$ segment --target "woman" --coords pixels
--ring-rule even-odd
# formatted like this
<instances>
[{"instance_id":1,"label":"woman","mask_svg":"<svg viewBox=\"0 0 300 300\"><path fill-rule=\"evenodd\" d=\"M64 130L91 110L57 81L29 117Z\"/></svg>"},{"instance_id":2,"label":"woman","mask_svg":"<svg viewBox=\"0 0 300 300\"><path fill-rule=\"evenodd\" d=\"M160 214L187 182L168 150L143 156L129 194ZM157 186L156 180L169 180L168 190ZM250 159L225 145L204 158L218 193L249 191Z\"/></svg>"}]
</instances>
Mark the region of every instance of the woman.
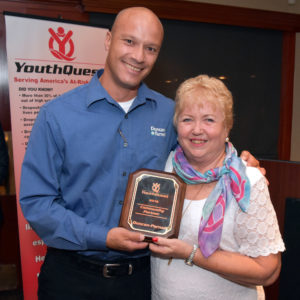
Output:
<instances>
[{"instance_id":1,"label":"woman","mask_svg":"<svg viewBox=\"0 0 300 300\"><path fill-rule=\"evenodd\" d=\"M156 243L150 244L150 249L153 253L151 266L152 278L152 299L263 299L264 295L262 285L270 285L277 279L281 266L280 251L284 251L284 245L279 230L276 215L270 199L266 181L257 168L247 167L237 155L235 149L229 141L228 136L233 124L233 102L231 93L220 80L203 75L184 81L177 91L174 122L177 129L179 146L170 156L166 165L166 171L175 171L187 184L186 196L178 239L155 238Z\"/></svg>"}]
</instances>

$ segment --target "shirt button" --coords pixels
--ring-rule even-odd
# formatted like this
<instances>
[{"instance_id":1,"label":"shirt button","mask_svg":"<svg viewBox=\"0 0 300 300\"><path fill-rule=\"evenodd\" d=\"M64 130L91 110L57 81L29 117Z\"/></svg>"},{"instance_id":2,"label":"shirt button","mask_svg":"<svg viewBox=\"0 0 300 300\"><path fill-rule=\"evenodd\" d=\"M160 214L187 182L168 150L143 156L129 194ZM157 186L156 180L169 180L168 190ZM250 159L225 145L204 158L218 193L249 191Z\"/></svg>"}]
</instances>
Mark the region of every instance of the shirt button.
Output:
<instances>
[{"instance_id":1,"label":"shirt button","mask_svg":"<svg viewBox=\"0 0 300 300\"><path fill-rule=\"evenodd\" d=\"M125 114L125 119L128 119L128 114Z\"/></svg>"},{"instance_id":2,"label":"shirt button","mask_svg":"<svg viewBox=\"0 0 300 300\"><path fill-rule=\"evenodd\" d=\"M124 172L123 171L122 176L126 176L127 174L128 173Z\"/></svg>"},{"instance_id":3,"label":"shirt button","mask_svg":"<svg viewBox=\"0 0 300 300\"><path fill-rule=\"evenodd\" d=\"M127 147L128 145L129 144L125 142L124 145L124 147Z\"/></svg>"},{"instance_id":4,"label":"shirt button","mask_svg":"<svg viewBox=\"0 0 300 300\"><path fill-rule=\"evenodd\" d=\"M124 203L124 201L120 200L119 203L121 205L125 204Z\"/></svg>"}]
</instances>

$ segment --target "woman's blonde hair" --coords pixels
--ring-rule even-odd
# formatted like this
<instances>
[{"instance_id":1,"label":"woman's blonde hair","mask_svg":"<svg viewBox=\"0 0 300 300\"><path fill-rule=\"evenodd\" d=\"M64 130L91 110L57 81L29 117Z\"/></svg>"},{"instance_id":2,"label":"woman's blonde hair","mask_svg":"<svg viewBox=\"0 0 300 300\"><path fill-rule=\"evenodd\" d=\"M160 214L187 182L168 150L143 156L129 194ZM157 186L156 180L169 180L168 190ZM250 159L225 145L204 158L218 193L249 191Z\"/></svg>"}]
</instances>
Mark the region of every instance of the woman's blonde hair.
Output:
<instances>
[{"instance_id":1,"label":"woman's blonde hair","mask_svg":"<svg viewBox=\"0 0 300 300\"><path fill-rule=\"evenodd\" d=\"M224 124L228 132L232 129L233 123L233 99L231 93L222 81L214 77L210 77L207 75L201 75L185 80L179 87L176 92L175 103L175 111L173 120L175 127L177 127L178 117L181 112L186 104L196 104L203 105L203 98L207 101L220 106L224 114ZM189 97L191 94L196 95L198 94L205 97Z\"/></svg>"}]
</instances>

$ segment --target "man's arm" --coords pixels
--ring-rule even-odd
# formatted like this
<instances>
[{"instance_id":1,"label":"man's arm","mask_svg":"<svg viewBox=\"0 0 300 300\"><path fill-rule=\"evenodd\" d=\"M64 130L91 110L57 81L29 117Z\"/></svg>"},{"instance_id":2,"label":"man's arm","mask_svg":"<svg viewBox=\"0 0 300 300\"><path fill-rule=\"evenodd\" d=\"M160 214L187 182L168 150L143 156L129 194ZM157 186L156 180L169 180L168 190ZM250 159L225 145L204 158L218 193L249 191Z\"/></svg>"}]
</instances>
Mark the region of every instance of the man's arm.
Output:
<instances>
[{"instance_id":1,"label":"man's arm","mask_svg":"<svg viewBox=\"0 0 300 300\"><path fill-rule=\"evenodd\" d=\"M33 128L23 164L22 169L20 191L20 203L25 217L36 232L42 239L49 246L61 249L76 250L99 250L108 251L108 248L130 251L147 247L148 244L140 241L144 239L139 234L131 232L125 229L111 228L105 225L99 225L86 218L75 213L70 207L82 204L82 195L74 195L79 199L72 199L72 203L66 203L64 196L64 191L61 190L62 173L70 171L64 168L64 141L58 128L55 122L50 121L50 117L42 107Z\"/></svg>"},{"instance_id":2,"label":"man's arm","mask_svg":"<svg viewBox=\"0 0 300 300\"><path fill-rule=\"evenodd\" d=\"M250 152L243 150L240 156L240 158L245 161L246 161L247 165L247 166L254 167L258 168L262 174L263 175L265 176L266 175L266 171L265 168L261 167L259 162Z\"/></svg>"},{"instance_id":3,"label":"man's arm","mask_svg":"<svg viewBox=\"0 0 300 300\"><path fill-rule=\"evenodd\" d=\"M65 249L76 250L84 250L89 248L91 244L99 249L105 249L105 238L109 228L98 228L95 225L87 223L84 218L77 215L71 210L65 208L66 204L60 186L60 178L64 159L62 146L63 142L56 128L52 128L49 123L49 117L42 108L33 127L23 164L22 169L20 189L20 203L25 217L36 232L44 241L48 246Z\"/></svg>"}]
</instances>

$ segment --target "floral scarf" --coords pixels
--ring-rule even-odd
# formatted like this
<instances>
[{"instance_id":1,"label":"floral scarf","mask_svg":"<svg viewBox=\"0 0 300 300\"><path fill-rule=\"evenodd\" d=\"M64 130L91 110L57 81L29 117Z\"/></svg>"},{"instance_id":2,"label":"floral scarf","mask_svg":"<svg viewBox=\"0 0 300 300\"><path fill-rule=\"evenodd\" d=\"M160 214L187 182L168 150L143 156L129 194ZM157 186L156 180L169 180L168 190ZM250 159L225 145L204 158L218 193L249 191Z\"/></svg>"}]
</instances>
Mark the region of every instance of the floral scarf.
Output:
<instances>
[{"instance_id":1,"label":"floral scarf","mask_svg":"<svg viewBox=\"0 0 300 300\"><path fill-rule=\"evenodd\" d=\"M234 197L242 211L246 212L249 206L250 192L250 182L246 175L246 167L237 155L237 151L229 141L226 145L226 156L222 166L207 171L203 174L195 170L188 162L181 147L182 146L177 146L173 160L173 166L177 174L188 184L209 183L215 181L219 181L206 200L203 210L199 228L198 239L199 246L203 254L206 258L218 249L220 243L226 205Z\"/></svg>"}]
</instances>

